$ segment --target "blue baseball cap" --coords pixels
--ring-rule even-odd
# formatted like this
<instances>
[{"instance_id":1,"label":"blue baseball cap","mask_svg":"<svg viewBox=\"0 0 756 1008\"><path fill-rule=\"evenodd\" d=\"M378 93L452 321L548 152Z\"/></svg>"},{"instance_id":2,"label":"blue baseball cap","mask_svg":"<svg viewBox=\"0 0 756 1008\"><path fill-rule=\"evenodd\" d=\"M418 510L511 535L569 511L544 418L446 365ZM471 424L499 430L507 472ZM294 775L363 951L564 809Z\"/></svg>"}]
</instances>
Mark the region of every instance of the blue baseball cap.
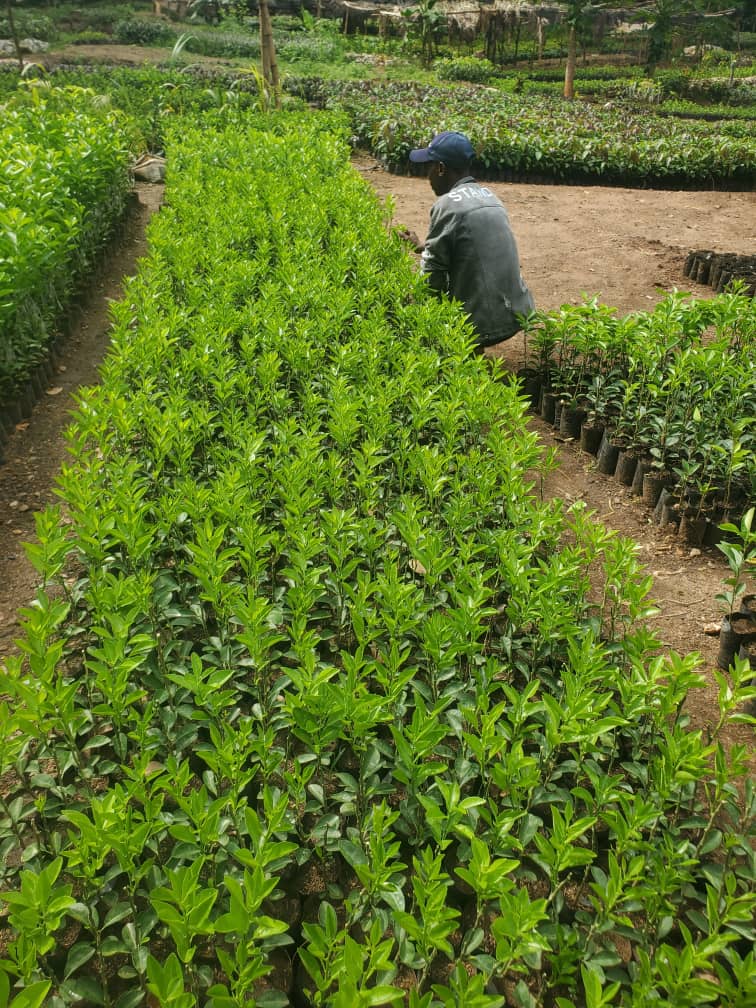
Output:
<instances>
[{"instance_id":1,"label":"blue baseball cap","mask_svg":"<svg viewBox=\"0 0 756 1008\"><path fill-rule=\"evenodd\" d=\"M418 163L439 162L451 165L466 165L474 157L474 150L470 141L464 134L454 131L444 131L434 136L426 148L411 150L409 156L410 161Z\"/></svg>"}]
</instances>

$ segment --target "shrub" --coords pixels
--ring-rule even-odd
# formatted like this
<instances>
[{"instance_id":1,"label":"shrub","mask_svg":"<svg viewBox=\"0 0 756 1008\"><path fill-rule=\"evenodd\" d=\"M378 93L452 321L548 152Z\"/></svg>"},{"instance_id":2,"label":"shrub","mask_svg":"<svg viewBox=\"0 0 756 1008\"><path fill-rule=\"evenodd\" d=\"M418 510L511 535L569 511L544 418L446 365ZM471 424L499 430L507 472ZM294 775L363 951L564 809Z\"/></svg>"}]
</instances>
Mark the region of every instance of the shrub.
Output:
<instances>
[{"instance_id":1,"label":"shrub","mask_svg":"<svg viewBox=\"0 0 756 1008\"><path fill-rule=\"evenodd\" d=\"M73 9L63 7L59 16L56 14L57 27L62 31L78 32L86 30L105 32L112 35L114 27L118 22L133 19L135 12L132 4L120 3L86 5L83 9L78 3Z\"/></svg>"},{"instance_id":2,"label":"shrub","mask_svg":"<svg viewBox=\"0 0 756 1008\"><path fill-rule=\"evenodd\" d=\"M388 165L405 166L408 151L422 142L416 110L421 104L423 122L432 121L437 130L452 122L469 134L484 169L518 175L535 173L563 178L590 177L658 184L658 180L683 179L688 183L701 180L752 185L755 147L752 137L723 136L721 130L701 123L679 125L671 119L602 108L596 103L572 103L531 95L498 94L494 91L461 85L434 88L392 83L322 81L309 88L315 100L332 109L337 108L349 114L356 145L363 144Z\"/></svg>"},{"instance_id":3,"label":"shrub","mask_svg":"<svg viewBox=\"0 0 756 1008\"><path fill-rule=\"evenodd\" d=\"M101 249L123 211L128 187L126 136L121 127L123 118L105 108L97 96L83 88L57 89L43 85L20 92L0 107L0 141L4 156L0 168L0 201L5 225L0 235L0 403L10 402L45 356L55 321L60 317L77 283L90 274L96 253Z\"/></svg>"},{"instance_id":4,"label":"shrub","mask_svg":"<svg viewBox=\"0 0 756 1008\"><path fill-rule=\"evenodd\" d=\"M54 25L50 17L22 11L14 11L14 24L20 37L30 37L48 41L54 40L56 34ZM0 38L11 38L10 24L7 17L0 16Z\"/></svg>"},{"instance_id":5,"label":"shrub","mask_svg":"<svg viewBox=\"0 0 756 1008\"><path fill-rule=\"evenodd\" d=\"M460 58L439 60L433 65L438 77L443 80L459 80L474 83L486 83L497 73L496 68L488 59L479 59L475 57L458 57Z\"/></svg>"},{"instance_id":6,"label":"shrub","mask_svg":"<svg viewBox=\"0 0 756 1008\"><path fill-rule=\"evenodd\" d=\"M729 80L721 79L691 81L688 94L692 98L709 102L721 102L736 105L747 105L756 103L756 87L752 84L741 82L737 84L731 84Z\"/></svg>"},{"instance_id":7,"label":"shrub","mask_svg":"<svg viewBox=\"0 0 756 1008\"><path fill-rule=\"evenodd\" d=\"M69 39L70 44L79 45L106 44L112 42L112 36L104 32L98 31L86 30L77 33Z\"/></svg>"},{"instance_id":8,"label":"shrub","mask_svg":"<svg viewBox=\"0 0 756 1008\"><path fill-rule=\"evenodd\" d=\"M658 83L652 79L645 78L634 80L612 82L607 91L607 95L611 98L635 100L644 103L660 103L663 99L663 95Z\"/></svg>"},{"instance_id":9,"label":"shrub","mask_svg":"<svg viewBox=\"0 0 756 1008\"><path fill-rule=\"evenodd\" d=\"M728 67L735 55L723 48L714 47L710 49L705 49L701 61L703 67L715 67L718 71L723 67Z\"/></svg>"},{"instance_id":10,"label":"shrub","mask_svg":"<svg viewBox=\"0 0 756 1008\"><path fill-rule=\"evenodd\" d=\"M29 555L44 586L24 612L22 654L0 667L0 767L5 858L3 894L17 1007L41 1004L51 983L66 996L45 1003L143 1005L145 987L161 1005L462 1005L497 1008L514 976L516 1003L572 1005L753 1004L752 820L737 787L746 774L746 746L725 747L726 731L752 696L746 662L717 677L711 734L691 730L682 701L703 682L693 656L670 655L644 623L654 612L633 545L605 531L583 507L546 503L533 491L542 456L516 388L472 354L460 307L432 299L363 179L347 167L344 142L315 132L323 117L229 121L217 131L210 116L169 134L169 201L151 226L149 253L113 314L112 342L101 385L84 393L70 438L73 458L59 481L65 506L40 513ZM283 948L304 966L252 1001L249 977L271 971ZM611 334L603 314L584 336L591 348ZM71 918L81 939L57 954Z\"/></svg>"},{"instance_id":11,"label":"shrub","mask_svg":"<svg viewBox=\"0 0 756 1008\"><path fill-rule=\"evenodd\" d=\"M258 37L250 34L219 30L209 30L201 31L191 27L189 40L186 47L188 52L207 56L228 57L257 58L260 53L260 43Z\"/></svg>"},{"instance_id":12,"label":"shrub","mask_svg":"<svg viewBox=\"0 0 756 1008\"><path fill-rule=\"evenodd\" d=\"M665 70L655 74L654 79L662 96L668 96L675 95L679 97L686 97L689 90L690 79L687 74L681 71Z\"/></svg>"},{"instance_id":13,"label":"shrub","mask_svg":"<svg viewBox=\"0 0 756 1008\"><path fill-rule=\"evenodd\" d=\"M278 56L283 60L290 62L300 62L309 61L321 63L327 63L341 60L343 53L343 44L340 39L321 33L309 32L305 34L293 35L276 43Z\"/></svg>"},{"instance_id":14,"label":"shrub","mask_svg":"<svg viewBox=\"0 0 756 1008\"><path fill-rule=\"evenodd\" d=\"M285 32L300 32L306 30L302 18L294 15L273 15L272 20L274 31ZM258 27L258 22L257 18L245 18L248 27ZM307 12L303 10L303 15Z\"/></svg>"},{"instance_id":15,"label":"shrub","mask_svg":"<svg viewBox=\"0 0 756 1008\"><path fill-rule=\"evenodd\" d=\"M171 44L175 41L176 35L175 31L168 26L159 22L136 19L123 19L115 24L113 33L115 41L122 44L143 45L147 46L152 45Z\"/></svg>"}]
</instances>

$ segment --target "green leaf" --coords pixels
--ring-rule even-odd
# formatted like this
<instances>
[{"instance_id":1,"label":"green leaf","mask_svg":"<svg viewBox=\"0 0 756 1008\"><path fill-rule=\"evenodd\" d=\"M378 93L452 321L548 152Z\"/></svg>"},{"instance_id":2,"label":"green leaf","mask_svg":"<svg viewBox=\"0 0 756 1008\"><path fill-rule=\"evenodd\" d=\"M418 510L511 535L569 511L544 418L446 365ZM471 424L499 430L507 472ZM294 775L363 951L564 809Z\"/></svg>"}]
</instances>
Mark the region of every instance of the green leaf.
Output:
<instances>
[{"instance_id":1,"label":"green leaf","mask_svg":"<svg viewBox=\"0 0 756 1008\"><path fill-rule=\"evenodd\" d=\"M61 993L67 997L77 1001L82 1001L89 1002L95 1005L104 1005L104 999L102 989L98 981L90 977L81 977L75 980L67 980L61 986Z\"/></svg>"},{"instance_id":2,"label":"green leaf","mask_svg":"<svg viewBox=\"0 0 756 1008\"><path fill-rule=\"evenodd\" d=\"M46 998L51 985L51 981L37 981L27 986L19 993L14 998L11 1004L11 1008L41 1008Z\"/></svg>"},{"instance_id":3,"label":"green leaf","mask_svg":"<svg viewBox=\"0 0 756 1008\"><path fill-rule=\"evenodd\" d=\"M144 995L141 990L136 989L131 991L127 991L120 995L116 1002L115 1008L136 1008L143 1003Z\"/></svg>"},{"instance_id":4,"label":"green leaf","mask_svg":"<svg viewBox=\"0 0 756 1008\"><path fill-rule=\"evenodd\" d=\"M523 980L519 980L513 991L513 997L518 1008L537 1008L537 1002L531 993Z\"/></svg>"},{"instance_id":5,"label":"green leaf","mask_svg":"<svg viewBox=\"0 0 756 1008\"><path fill-rule=\"evenodd\" d=\"M88 926L91 922L91 913L90 909L87 905L80 903L73 903L67 908L66 912L67 916L70 916L77 920L81 923Z\"/></svg>"},{"instance_id":6,"label":"green leaf","mask_svg":"<svg viewBox=\"0 0 756 1008\"><path fill-rule=\"evenodd\" d=\"M338 849L347 862L354 868L361 866L365 866L369 864L368 858L362 848L344 838L341 838L338 845Z\"/></svg>"},{"instance_id":7,"label":"green leaf","mask_svg":"<svg viewBox=\"0 0 756 1008\"><path fill-rule=\"evenodd\" d=\"M473 953L480 947L484 940L485 936L483 929L478 927L471 929L465 934L461 948L460 954L464 957L470 956Z\"/></svg>"},{"instance_id":8,"label":"green leaf","mask_svg":"<svg viewBox=\"0 0 756 1008\"><path fill-rule=\"evenodd\" d=\"M700 857L710 853L718 848L722 844L723 836L722 832L714 828L708 836L698 852Z\"/></svg>"},{"instance_id":9,"label":"green leaf","mask_svg":"<svg viewBox=\"0 0 756 1008\"><path fill-rule=\"evenodd\" d=\"M367 1000L361 1003L371 1006L385 1005L389 1002L395 1002L398 998L403 996L403 991L388 985L374 987L364 991L363 996L367 995Z\"/></svg>"},{"instance_id":10,"label":"green leaf","mask_svg":"<svg viewBox=\"0 0 756 1008\"><path fill-rule=\"evenodd\" d=\"M129 953L129 949L125 942L117 936L113 935L109 935L104 938L101 945L101 952L103 956L108 957L113 955Z\"/></svg>"},{"instance_id":11,"label":"green leaf","mask_svg":"<svg viewBox=\"0 0 756 1008\"><path fill-rule=\"evenodd\" d=\"M268 990L256 996L256 1003L259 1008L289 1008L291 1002L288 996L280 991Z\"/></svg>"},{"instance_id":12,"label":"green leaf","mask_svg":"<svg viewBox=\"0 0 756 1008\"><path fill-rule=\"evenodd\" d=\"M709 863L701 866L701 872L716 890L721 890L724 873L723 865L719 864Z\"/></svg>"},{"instance_id":13,"label":"green leaf","mask_svg":"<svg viewBox=\"0 0 756 1008\"><path fill-rule=\"evenodd\" d=\"M64 972L64 979L68 979L78 968L90 960L95 955L95 946L87 942L82 942L73 945L69 951Z\"/></svg>"},{"instance_id":14,"label":"green leaf","mask_svg":"<svg viewBox=\"0 0 756 1008\"><path fill-rule=\"evenodd\" d=\"M103 927L106 928L113 924L117 923L129 916L131 912L131 907L126 902L117 902L108 912L103 923Z\"/></svg>"}]
</instances>

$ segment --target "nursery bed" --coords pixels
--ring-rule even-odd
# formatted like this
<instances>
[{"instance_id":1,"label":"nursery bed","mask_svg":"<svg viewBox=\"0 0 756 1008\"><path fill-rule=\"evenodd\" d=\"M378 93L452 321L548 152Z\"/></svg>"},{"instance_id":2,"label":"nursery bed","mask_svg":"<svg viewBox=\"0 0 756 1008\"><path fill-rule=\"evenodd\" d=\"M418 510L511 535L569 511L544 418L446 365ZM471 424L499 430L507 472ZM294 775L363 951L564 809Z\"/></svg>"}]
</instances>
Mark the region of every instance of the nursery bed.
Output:
<instances>
[{"instance_id":1,"label":"nursery bed","mask_svg":"<svg viewBox=\"0 0 756 1008\"><path fill-rule=\"evenodd\" d=\"M688 281L682 271L688 250L702 246L746 253L753 245L756 195L741 193L640 192L636 190L495 184L495 189L508 206L518 240L524 270L540 308L580 302L583 290L624 312L648 308L675 285L702 297L714 296L711 288ZM53 482L66 453L63 435L77 386L97 381L97 367L107 348L107 300L116 296L122 274L134 271L134 259L144 251L143 235L138 233L161 195L156 187L140 186L140 217L96 289L60 359L62 368L51 388L62 392L41 397L30 422L22 424L6 445L7 460L0 472L0 571L0 659L11 653L18 630L16 610L32 601L37 577L23 554L21 542L33 536L35 510L54 500ZM625 487L595 471L595 459L563 443L558 470L547 478L544 493L588 502L606 524L641 543L641 557L655 580L654 596L662 612L652 622L666 644L680 652L699 651L707 668L715 665L718 641L704 630L719 619L715 596L728 569L718 549L686 550L649 521L650 515ZM372 158L360 157L354 162L382 198L393 196L396 220L423 235L433 197L426 180L389 175ZM712 709L711 697L699 691L690 702L695 723L704 724ZM515 369L522 360L522 339L517 337L499 349ZM553 430L535 417L530 422L548 444L555 443ZM747 742L751 730L741 725L731 729L734 741Z\"/></svg>"}]
</instances>

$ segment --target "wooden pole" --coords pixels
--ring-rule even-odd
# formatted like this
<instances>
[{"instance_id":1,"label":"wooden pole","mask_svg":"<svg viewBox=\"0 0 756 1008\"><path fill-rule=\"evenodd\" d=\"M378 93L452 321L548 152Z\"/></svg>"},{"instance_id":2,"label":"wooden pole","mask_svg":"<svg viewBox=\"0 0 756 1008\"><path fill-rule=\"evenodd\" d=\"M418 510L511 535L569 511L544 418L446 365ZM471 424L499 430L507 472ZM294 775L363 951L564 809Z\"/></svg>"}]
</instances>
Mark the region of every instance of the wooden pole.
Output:
<instances>
[{"instance_id":1,"label":"wooden pole","mask_svg":"<svg viewBox=\"0 0 756 1008\"><path fill-rule=\"evenodd\" d=\"M576 40L576 29L573 23L569 27L567 64L565 70L564 97L570 99L574 98L574 78L575 70L577 45Z\"/></svg>"},{"instance_id":2,"label":"wooden pole","mask_svg":"<svg viewBox=\"0 0 756 1008\"><path fill-rule=\"evenodd\" d=\"M260 27L263 76L271 91L275 107L279 108L281 104L281 97L280 78L278 69L272 30L272 24L267 0L258 0L258 6Z\"/></svg>"},{"instance_id":3,"label":"wooden pole","mask_svg":"<svg viewBox=\"0 0 756 1008\"><path fill-rule=\"evenodd\" d=\"M15 24L12 7L12 0L6 0L6 9L12 38L20 71L23 72L24 66L24 62L22 54L19 36Z\"/></svg>"}]
</instances>

